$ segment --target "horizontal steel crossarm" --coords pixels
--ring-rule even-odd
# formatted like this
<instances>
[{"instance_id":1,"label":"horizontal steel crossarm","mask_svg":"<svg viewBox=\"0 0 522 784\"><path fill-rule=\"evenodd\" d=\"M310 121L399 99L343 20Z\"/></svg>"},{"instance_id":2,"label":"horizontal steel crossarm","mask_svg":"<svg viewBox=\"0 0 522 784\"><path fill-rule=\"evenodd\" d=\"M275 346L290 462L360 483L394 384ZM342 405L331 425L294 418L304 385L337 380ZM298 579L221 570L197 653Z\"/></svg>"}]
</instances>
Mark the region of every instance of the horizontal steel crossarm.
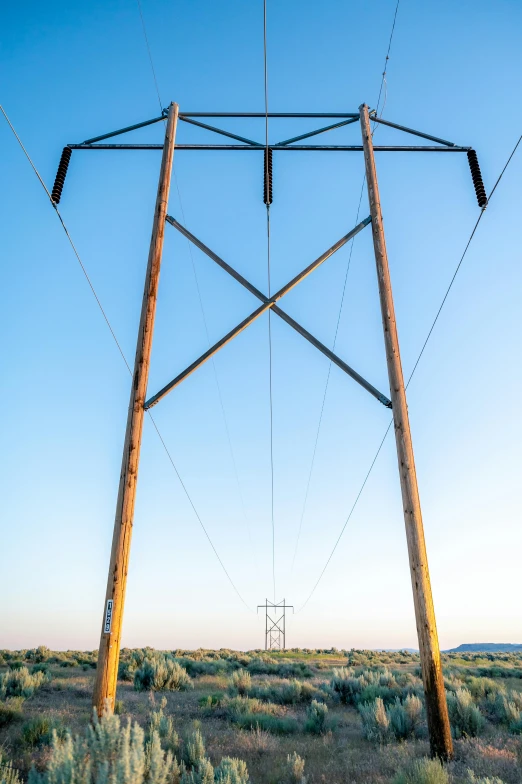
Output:
<instances>
[{"instance_id":1,"label":"horizontal steel crossarm","mask_svg":"<svg viewBox=\"0 0 522 784\"><path fill-rule=\"evenodd\" d=\"M334 129L357 122L359 118L355 117L350 119L309 132L296 137L279 142L274 145L275 148L291 144L292 143Z\"/></svg>"},{"instance_id":2,"label":"horizontal steel crossarm","mask_svg":"<svg viewBox=\"0 0 522 784\"><path fill-rule=\"evenodd\" d=\"M194 120L189 118L190 117L180 115L179 118L180 120L185 122L211 131L219 134L225 136L244 142L246 144L254 146L264 146L260 144L260 143L235 134Z\"/></svg>"},{"instance_id":3,"label":"horizontal steel crossarm","mask_svg":"<svg viewBox=\"0 0 522 784\"><path fill-rule=\"evenodd\" d=\"M364 148L360 145L303 145L290 144L282 146L269 145L267 149L279 151L310 151L333 152L362 152ZM461 146L431 146L415 145L409 146L383 145L372 148L377 152L467 152L472 148ZM197 144L175 144L175 150L186 151L263 151L267 148L261 145L243 144L239 145ZM70 149L77 150L162 150L164 145L158 144L74 144L67 145Z\"/></svg>"},{"instance_id":4,"label":"horizontal steel crossarm","mask_svg":"<svg viewBox=\"0 0 522 784\"><path fill-rule=\"evenodd\" d=\"M145 402L144 408L148 410L152 407L182 381L204 363L266 311L273 307L276 302L284 296L339 249L371 222L371 218L366 218L353 229L313 262L268 300L259 292L263 300L262 305L258 308L219 341L211 347L193 363L152 397ZM235 276L237 280L240 276Z\"/></svg>"},{"instance_id":5,"label":"horizontal steel crossarm","mask_svg":"<svg viewBox=\"0 0 522 784\"><path fill-rule=\"evenodd\" d=\"M389 409L392 402L384 395L317 339L284 311L276 305L272 305L272 311L275 313L346 373ZM197 238L173 217L167 215L166 220L181 233L256 297L264 303L268 301L264 295L241 275Z\"/></svg>"}]
</instances>

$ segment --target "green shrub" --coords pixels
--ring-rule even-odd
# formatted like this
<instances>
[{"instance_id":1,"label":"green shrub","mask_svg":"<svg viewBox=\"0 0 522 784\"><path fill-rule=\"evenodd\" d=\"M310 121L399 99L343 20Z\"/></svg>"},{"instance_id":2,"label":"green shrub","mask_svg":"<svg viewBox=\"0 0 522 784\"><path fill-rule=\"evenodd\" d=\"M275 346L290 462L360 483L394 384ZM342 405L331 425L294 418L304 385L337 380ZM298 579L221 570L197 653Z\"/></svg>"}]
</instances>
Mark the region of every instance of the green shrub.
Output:
<instances>
[{"instance_id":1,"label":"green shrub","mask_svg":"<svg viewBox=\"0 0 522 784\"><path fill-rule=\"evenodd\" d=\"M467 771L468 776L466 780L466 784L505 784L500 778L496 777L477 777L471 769Z\"/></svg>"},{"instance_id":2,"label":"green shrub","mask_svg":"<svg viewBox=\"0 0 522 784\"><path fill-rule=\"evenodd\" d=\"M30 674L27 667L23 666L17 670L9 669L4 673L0 673L0 700L4 700L7 697L20 697L28 698L32 696L35 690L39 689L43 684L49 681L49 677L43 672L37 672Z\"/></svg>"},{"instance_id":3,"label":"green shrub","mask_svg":"<svg viewBox=\"0 0 522 784\"><path fill-rule=\"evenodd\" d=\"M242 760L236 758L224 757L214 772L214 781L218 784L249 784L249 777L246 763Z\"/></svg>"},{"instance_id":4,"label":"green shrub","mask_svg":"<svg viewBox=\"0 0 522 784\"><path fill-rule=\"evenodd\" d=\"M478 707L474 704L472 695L467 689L462 688L453 693L447 693L447 701L451 726L454 735L457 739L463 737L473 737L479 735L484 726L485 721Z\"/></svg>"},{"instance_id":5,"label":"green shrub","mask_svg":"<svg viewBox=\"0 0 522 784\"><path fill-rule=\"evenodd\" d=\"M406 769L397 774L393 780L393 784L449 784L450 779L446 771L438 760L430 759L418 759L409 764Z\"/></svg>"},{"instance_id":6,"label":"green shrub","mask_svg":"<svg viewBox=\"0 0 522 784\"><path fill-rule=\"evenodd\" d=\"M22 728L21 739L23 745L33 748L44 745L48 745L52 742L53 732L55 732L60 740L64 740L66 732L64 727L49 717L43 716L37 716L24 724Z\"/></svg>"},{"instance_id":7,"label":"green shrub","mask_svg":"<svg viewBox=\"0 0 522 784\"><path fill-rule=\"evenodd\" d=\"M304 775L305 762L295 750L292 755L287 755L287 773L290 784L306 784L306 779Z\"/></svg>"},{"instance_id":8,"label":"green shrub","mask_svg":"<svg viewBox=\"0 0 522 784\"><path fill-rule=\"evenodd\" d=\"M165 754L161 747L157 734L145 745L144 733L137 723L131 724L130 720L123 727L117 715L104 715L100 720L94 711L92 724L88 726L83 737L77 736L73 738L68 732L61 742L56 732L53 732L51 752L46 772L40 773L33 767L29 775L28 784L100 784L105 781L114 784L163 784L173 777L173 773L178 767L169 751Z\"/></svg>"},{"instance_id":9,"label":"green shrub","mask_svg":"<svg viewBox=\"0 0 522 784\"><path fill-rule=\"evenodd\" d=\"M355 705L362 690L362 685L360 680L354 677L353 670L344 667L333 670L333 676L330 684L332 689L339 697L341 703Z\"/></svg>"},{"instance_id":10,"label":"green shrub","mask_svg":"<svg viewBox=\"0 0 522 784\"><path fill-rule=\"evenodd\" d=\"M231 687L237 691L240 695L244 696L250 691L252 684L250 672L242 669L239 669L232 674L230 683Z\"/></svg>"},{"instance_id":11,"label":"green shrub","mask_svg":"<svg viewBox=\"0 0 522 784\"><path fill-rule=\"evenodd\" d=\"M313 700L307 711L307 720L305 726L305 730L313 734L322 734L326 731L326 727L328 708L326 704Z\"/></svg>"},{"instance_id":12,"label":"green shrub","mask_svg":"<svg viewBox=\"0 0 522 784\"><path fill-rule=\"evenodd\" d=\"M22 784L22 781L17 770L13 768L12 763L5 758L1 749L0 750L0 784Z\"/></svg>"},{"instance_id":13,"label":"green shrub","mask_svg":"<svg viewBox=\"0 0 522 784\"><path fill-rule=\"evenodd\" d=\"M380 697L370 703L360 703L358 707L361 717L365 736L368 740L386 744L390 737L390 720L385 708L383 700Z\"/></svg>"},{"instance_id":14,"label":"green shrub","mask_svg":"<svg viewBox=\"0 0 522 784\"><path fill-rule=\"evenodd\" d=\"M158 691L163 690L182 691L193 688L193 684L185 669L179 665L176 661L168 657L163 656L145 659L141 667L136 670L134 676L134 688L138 691Z\"/></svg>"},{"instance_id":15,"label":"green shrub","mask_svg":"<svg viewBox=\"0 0 522 784\"><path fill-rule=\"evenodd\" d=\"M205 757L205 747L203 738L200 730L197 726L189 735L185 740L184 751L184 762L191 767L197 766Z\"/></svg>"},{"instance_id":16,"label":"green shrub","mask_svg":"<svg viewBox=\"0 0 522 784\"><path fill-rule=\"evenodd\" d=\"M403 702L397 697L395 703L387 710L387 714L390 721L390 729L397 740L403 740L417 735L422 722L423 707L421 699L415 695L408 695Z\"/></svg>"},{"instance_id":17,"label":"green shrub","mask_svg":"<svg viewBox=\"0 0 522 784\"><path fill-rule=\"evenodd\" d=\"M173 718L165 714L164 710L167 704L167 700L164 696L161 701L159 710L152 710L148 718L147 735L150 739L156 733L161 740L164 749L174 752L178 750L180 743L178 734L174 727Z\"/></svg>"},{"instance_id":18,"label":"green shrub","mask_svg":"<svg viewBox=\"0 0 522 784\"><path fill-rule=\"evenodd\" d=\"M268 732L277 735L284 735L293 734L299 731L300 727L298 722L294 717L288 716L276 716L272 714L262 713L248 713L237 716L234 723L242 729L257 730Z\"/></svg>"},{"instance_id":19,"label":"green shrub","mask_svg":"<svg viewBox=\"0 0 522 784\"><path fill-rule=\"evenodd\" d=\"M13 697L15 698L10 698L4 701L0 701L0 728L8 725L15 721L21 720L23 715L22 710L22 705L25 700L21 697Z\"/></svg>"}]
</instances>

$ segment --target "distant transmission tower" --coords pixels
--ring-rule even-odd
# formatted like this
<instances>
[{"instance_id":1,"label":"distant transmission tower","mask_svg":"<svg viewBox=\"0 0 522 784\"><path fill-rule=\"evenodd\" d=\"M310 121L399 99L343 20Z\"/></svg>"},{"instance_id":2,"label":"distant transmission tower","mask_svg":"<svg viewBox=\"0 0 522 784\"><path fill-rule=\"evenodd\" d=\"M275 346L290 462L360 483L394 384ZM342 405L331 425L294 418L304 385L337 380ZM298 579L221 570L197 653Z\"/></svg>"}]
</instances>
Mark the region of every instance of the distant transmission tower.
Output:
<instances>
[{"instance_id":1,"label":"distant transmission tower","mask_svg":"<svg viewBox=\"0 0 522 784\"><path fill-rule=\"evenodd\" d=\"M284 650L286 646L286 608L294 610L292 605L286 605L285 599L278 603L270 602L267 598L264 605L258 605L257 609L264 608L266 620L265 623L265 650Z\"/></svg>"}]
</instances>

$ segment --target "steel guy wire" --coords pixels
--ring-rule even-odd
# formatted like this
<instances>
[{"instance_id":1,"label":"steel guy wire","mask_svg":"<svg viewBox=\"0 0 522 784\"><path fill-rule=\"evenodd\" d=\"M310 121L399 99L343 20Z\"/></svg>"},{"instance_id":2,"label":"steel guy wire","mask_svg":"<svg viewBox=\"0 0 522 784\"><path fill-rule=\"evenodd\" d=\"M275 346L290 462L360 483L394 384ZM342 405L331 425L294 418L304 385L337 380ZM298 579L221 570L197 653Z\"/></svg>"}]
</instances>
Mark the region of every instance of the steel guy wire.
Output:
<instances>
[{"instance_id":1,"label":"steel guy wire","mask_svg":"<svg viewBox=\"0 0 522 784\"><path fill-rule=\"evenodd\" d=\"M100 311L129 373L132 377L132 371L100 300L68 230L63 218L52 200L50 193L35 165L12 124L4 108L0 105L1 110L9 126L50 201L60 222L97 304ZM155 421L151 413L147 411L160 440L178 478L182 488L217 558L234 590L241 600L250 611L254 612L245 601L232 580L221 559L201 518L172 458Z\"/></svg>"},{"instance_id":2,"label":"steel guy wire","mask_svg":"<svg viewBox=\"0 0 522 784\"><path fill-rule=\"evenodd\" d=\"M477 220L474 225L468 240L450 281L421 349L405 386L407 390L414 375L428 343L460 269L486 209L487 205L482 208ZM380 443L346 520L322 571L312 590L303 604L296 612L301 612L311 599L323 576L337 548L343 534L360 498L386 439L393 422L392 418ZM489 203L522 140L522 134L518 139L492 189L488 199Z\"/></svg>"}]
</instances>

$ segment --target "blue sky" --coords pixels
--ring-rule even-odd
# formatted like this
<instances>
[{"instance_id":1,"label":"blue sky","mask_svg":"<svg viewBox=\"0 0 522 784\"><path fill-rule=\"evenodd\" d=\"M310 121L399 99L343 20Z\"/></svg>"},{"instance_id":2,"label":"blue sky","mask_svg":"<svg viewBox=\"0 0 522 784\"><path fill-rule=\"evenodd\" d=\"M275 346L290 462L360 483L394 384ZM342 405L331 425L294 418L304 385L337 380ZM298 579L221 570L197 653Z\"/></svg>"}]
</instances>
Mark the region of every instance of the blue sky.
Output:
<instances>
[{"instance_id":1,"label":"blue sky","mask_svg":"<svg viewBox=\"0 0 522 784\"><path fill-rule=\"evenodd\" d=\"M0 459L2 540L0 647L97 648L129 391L128 374L56 217L6 123L2 121L0 157L3 183L3 432ZM408 397L441 646L467 641L522 641L519 601L521 429L519 407L522 389L518 320L522 278L519 236L521 156L517 153L491 202L410 388ZM49 188L63 145L155 116L159 107L136 1L93 2L85 6L63 2L12 4L2 10L2 103ZM237 587L251 608L272 595L267 320L264 316L158 405L153 413L193 501ZM274 316L273 367L276 566L277 598L301 607L320 574L389 421L389 412L336 368L332 370L295 568L291 567L328 368L327 360ZM450 3L401 0L389 62L384 117L476 148L489 191L521 132L519 42L522 9L516 1ZM263 644L264 620L242 606L219 566L149 422L145 425L124 627L124 645L257 648ZM417 646L394 442L389 437L331 564L309 604L288 622L288 645L354 647ZM377 159L404 370L409 375L478 214L465 155L389 154ZM273 111L355 111L362 102L375 106L396 2L268 2L269 107ZM133 358L160 156L157 152L74 153L60 209L127 357ZM163 107L175 99L183 111L263 111L263 2L141 0ZM266 290L266 240L260 155L177 152L169 211L261 289ZM354 226L363 173L361 155L283 153L274 156L274 200L271 212L272 289L278 288ZM208 347L195 274L212 343L256 307L254 299L169 227L165 245L149 391L153 393ZM388 390L370 232L366 230L354 244L336 351L379 389ZM286 309L323 342L332 345L350 249L346 246L285 299ZM271 121L269 133L273 142L316 127L314 121ZM263 140L263 121L227 121L221 127ZM330 141L359 144L358 124L329 133ZM212 140L205 132L180 124L178 141ZM135 132L127 140L161 142L162 126ZM379 128L380 143L410 143L396 131Z\"/></svg>"}]
</instances>

